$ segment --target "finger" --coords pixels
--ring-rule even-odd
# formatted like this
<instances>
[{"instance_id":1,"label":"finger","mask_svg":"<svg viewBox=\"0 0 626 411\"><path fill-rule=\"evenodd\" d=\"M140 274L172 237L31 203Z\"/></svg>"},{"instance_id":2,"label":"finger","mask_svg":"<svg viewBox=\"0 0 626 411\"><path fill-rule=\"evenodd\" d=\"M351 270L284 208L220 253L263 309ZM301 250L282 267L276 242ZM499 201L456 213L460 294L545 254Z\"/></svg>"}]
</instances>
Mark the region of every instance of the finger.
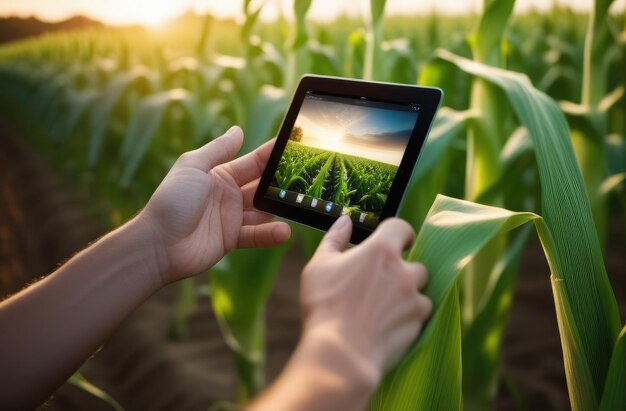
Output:
<instances>
[{"instance_id":1,"label":"finger","mask_svg":"<svg viewBox=\"0 0 626 411\"><path fill-rule=\"evenodd\" d=\"M313 258L329 253L335 253L343 251L347 246L351 237L352 231L352 222L349 216L345 215L338 218L323 238L318 247Z\"/></svg>"},{"instance_id":2,"label":"finger","mask_svg":"<svg viewBox=\"0 0 626 411\"><path fill-rule=\"evenodd\" d=\"M433 309L433 305L432 300L428 297L422 294L418 294L417 301L417 309L419 317L425 320L431 316Z\"/></svg>"},{"instance_id":3,"label":"finger","mask_svg":"<svg viewBox=\"0 0 626 411\"><path fill-rule=\"evenodd\" d=\"M398 218L388 218L382 222L374 232L364 243L378 245L383 243L390 247L394 251L400 253L408 248L413 242L415 237L415 233L412 227L405 221Z\"/></svg>"},{"instance_id":4,"label":"finger","mask_svg":"<svg viewBox=\"0 0 626 411\"><path fill-rule=\"evenodd\" d=\"M261 176L264 170L275 143L275 139L272 139L253 151L229 163L227 168L229 172L233 177L238 185L241 186Z\"/></svg>"},{"instance_id":5,"label":"finger","mask_svg":"<svg viewBox=\"0 0 626 411\"><path fill-rule=\"evenodd\" d=\"M244 211L243 216L243 221L242 226L252 225L256 225L268 223L273 220L273 216L259 211L253 210Z\"/></svg>"},{"instance_id":6,"label":"finger","mask_svg":"<svg viewBox=\"0 0 626 411\"><path fill-rule=\"evenodd\" d=\"M424 265L418 262L407 263L407 271L412 281L415 290L421 290L425 288L428 282L428 274L426 269Z\"/></svg>"},{"instance_id":7,"label":"finger","mask_svg":"<svg viewBox=\"0 0 626 411\"><path fill-rule=\"evenodd\" d=\"M253 202L254 198L260 179L257 179L245 185L241 189L242 193L243 207L246 208L254 208Z\"/></svg>"},{"instance_id":8,"label":"finger","mask_svg":"<svg viewBox=\"0 0 626 411\"><path fill-rule=\"evenodd\" d=\"M260 248L277 246L285 242L290 238L291 232L289 225L283 222L271 222L263 224L257 225L242 226L239 233L238 248Z\"/></svg>"},{"instance_id":9,"label":"finger","mask_svg":"<svg viewBox=\"0 0 626 411\"><path fill-rule=\"evenodd\" d=\"M180 166L197 168L206 172L217 166L226 162L233 158L240 149L243 142L243 131L237 126L233 126L223 135L217 138L197 149L183 154L176 163Z\"/></svg>"}]
</instances>

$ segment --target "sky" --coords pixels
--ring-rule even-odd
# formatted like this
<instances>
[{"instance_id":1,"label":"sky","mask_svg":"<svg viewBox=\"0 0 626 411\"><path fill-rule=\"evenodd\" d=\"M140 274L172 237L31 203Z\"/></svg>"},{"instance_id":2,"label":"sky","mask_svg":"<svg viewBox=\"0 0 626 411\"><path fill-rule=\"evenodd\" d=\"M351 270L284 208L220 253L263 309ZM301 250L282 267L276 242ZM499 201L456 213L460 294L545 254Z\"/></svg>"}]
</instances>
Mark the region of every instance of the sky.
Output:
<instances>
[{"instance_id":1,"label":"sky","mask_svg":"<svg viewBox=\"0 0 626 411\"><path fill-rule=\"evenodd\" d=\"M399 165L409 138L417 118L417 113L359 106L320 100L305 99L294 125L303 128L303 136L301 143L312 147L366 158L395 165Z\"/></svg>"},{"instance_id":2,"label":"sky","mask_svg":"<svg viewBox=\"0 0 626 411\"><path fill-rule=\"evenodd\" d=\"M150 26L158 26L173 17L189 10L200 12L210 11L219 17L236 17L241 13L242 0L60 0L0 0L0 15L17 15L25 17L33 15L46 20L61 20L77 14L81 14L98 19L110 24L142 24ZM427 13L432 12L462 14L481 10L482 0L387 0L386 15L402 14ZM328 21L342 13L354 16L365 15L369 4L368 0L314 0L308 16L313 20ZM594 0L517 0L515 8L516 13L533 8L545 10L555 3L572 6L575 10L589 10ZM293 0L266 0L262 15L263 20L273 20L282 9L287 17L292 15ZM623 10L626 4L626 0L617 0L613 6L613 10Z\"/></svg>"}]
</instances>

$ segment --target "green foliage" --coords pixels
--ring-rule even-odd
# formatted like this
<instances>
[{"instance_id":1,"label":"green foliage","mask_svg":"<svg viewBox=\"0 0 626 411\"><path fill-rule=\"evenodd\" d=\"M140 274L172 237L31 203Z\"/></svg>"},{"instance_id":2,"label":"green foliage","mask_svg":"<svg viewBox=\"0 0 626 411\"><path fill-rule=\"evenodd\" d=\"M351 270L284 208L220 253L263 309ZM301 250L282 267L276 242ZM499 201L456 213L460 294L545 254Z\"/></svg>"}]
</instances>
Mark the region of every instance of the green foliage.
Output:
<instances>
[{"instance_id":1,"label":"green foliage","mask_svg":"<svg viewBox=\"0 0 626 411\"><path fill-rule=\"evenodd\" d=\"M499 347L515 283L518 260L531 227L503 234L524 222L534 220L549 260L571 400L573 409L624 409L625 337L601 257L610 195L620 193L624 210L626 170L624 107L626 36L624 17L609 13L612 0L597 0L589 17L557 5L547 12L512 16L513 0L486 0L482 16L385 16L386 1L370 0L366 21L342 16L330 23L315 23L306 18L313 1L294 1L294 23L282 18L272 24L259 21L264 1L244 1L241 21L222 20L208 16L177 21L164 35L136 28L55 34L0 47L0 102L33 130L35 144L50 154L87 195L105 202L113 224L121 223L140 208L180 153L203 144L235 123L245 128L243 155L274 136L298 78L305 72L437 86L446 90L446 106L440 111L408 189L400 215L421 231L410 258L425 262L432 274L428 292L437 307L421 338L400 365L386 379L372 402L372 409L489 409L500 375L498 367ZM263 307L286 247L274 250L240 250L224 259L211 273L211 299L226 340L234 354L241 381L237 397L241 403L264 387L264 348ZM304 190L354 210L381 208L393 173L344 154L332 156L311 151L299 153L278 169L277 187ZM193 311L198 295L192 282L181 283L172 334L184 338L186 317ZM321 236L306 227L294 227L295 240L310 256ZM490 207L437 196L439 192L499 207ZM530 211L515 214L502 208Z\"/></svg>"}]
</instances>

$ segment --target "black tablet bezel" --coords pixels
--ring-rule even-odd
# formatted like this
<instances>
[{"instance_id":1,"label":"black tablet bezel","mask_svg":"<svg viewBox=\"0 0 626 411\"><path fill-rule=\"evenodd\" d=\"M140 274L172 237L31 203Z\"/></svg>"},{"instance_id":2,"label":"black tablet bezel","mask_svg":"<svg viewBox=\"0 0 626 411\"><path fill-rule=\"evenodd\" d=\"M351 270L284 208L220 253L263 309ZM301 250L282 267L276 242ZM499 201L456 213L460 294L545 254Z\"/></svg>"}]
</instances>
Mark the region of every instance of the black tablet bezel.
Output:
<instances>
[{"instance_id":1,"label":"black tablet bezel","mask_svg":"<svg viewBox=\"0 0 626 411\"><path fill-rule=\"evenodd\" d=\"M344 78L310 75L305 75L301 79L283 121L277 136L276 142L254 196L254 206L259 210L321 230L327 231L337 218L333 216L314 212L302 207L273 200L265 196L274 176L307 91L314 93L353 98L365 97L366 99L401 104L416 104L420 111L417 121L409 140L379 219L379 223L385 219L396 214L414 168L443 96L442 90L438 88L389 83L364 81ZM351 243L358 244L374 231L354 224Z\"/></svg>"}]
</instances>

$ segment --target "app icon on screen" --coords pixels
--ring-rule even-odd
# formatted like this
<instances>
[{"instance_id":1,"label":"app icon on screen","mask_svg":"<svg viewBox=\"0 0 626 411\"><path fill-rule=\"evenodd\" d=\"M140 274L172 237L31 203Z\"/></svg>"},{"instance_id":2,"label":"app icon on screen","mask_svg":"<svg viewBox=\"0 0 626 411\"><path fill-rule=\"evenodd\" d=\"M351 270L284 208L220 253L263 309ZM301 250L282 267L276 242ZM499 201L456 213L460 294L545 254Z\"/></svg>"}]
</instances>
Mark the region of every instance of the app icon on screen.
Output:
<instances>
[{"instance_id":1,"label":"app icon on screen","mask_svg":"<svg viewBox=\"0 0 626 411\"><path fill-rule=\"evenodd\" d=\"M282 199L284 199L286 195L286 190L282 189L281 191L280 189L279 196Z\"/></svg>"},{"instance_id":2,"label":"app icon on screen","mask_svg":"<svg viewBox=\"0 0 626 411\"><path fill-rule=\"evenodd\" d=\"M325 206L326 213L327 212L331 212L333 204L332 202L327 202Z\"/></svg>"},{"instance_id":3,"label":"app icon on screen","mask_svg":"<svg viewBox=\"0 0 626 411\"><path fill-rule=\"evenodd\" d=\"M302 203L302 202L304 198L304 194L300 193L298 193L296 199L296 203L298 203L298 204Z\"/></svg>"},{"instance_id":4,"label":"app icon on screen","mask_svg":"<svg viewBox=\"0 0 626 411\"><path fill-rule=\"evenodd\" d=\"M319 201L315 198L313 198L311 202L311 207L316 207L318 202Z\"/></svg>"}]
</instances>

